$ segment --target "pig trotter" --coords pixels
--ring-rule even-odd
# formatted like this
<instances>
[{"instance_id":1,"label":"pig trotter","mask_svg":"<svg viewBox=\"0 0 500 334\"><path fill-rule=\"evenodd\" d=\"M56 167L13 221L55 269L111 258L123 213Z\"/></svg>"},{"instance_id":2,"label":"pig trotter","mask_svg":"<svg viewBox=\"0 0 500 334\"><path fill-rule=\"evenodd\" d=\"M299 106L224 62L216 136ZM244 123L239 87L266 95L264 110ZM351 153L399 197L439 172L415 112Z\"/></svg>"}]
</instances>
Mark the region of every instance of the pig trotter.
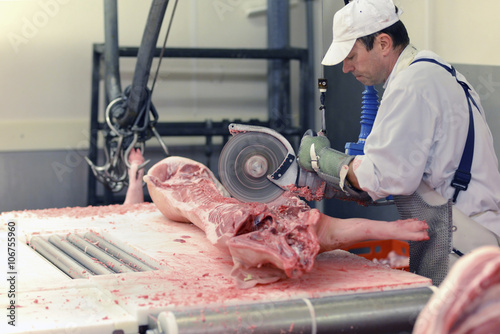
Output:
<instances>
[{"instance_id":1,"label":"pig trotter","mask_svg":"<svg viewBox=\"0 0 500 334\"><path fill-rule=\"evenodd\" d=\"M125 200L123 204L135 204L144 202L143 184L144 168L144 159L140 150L141 149L131 149L129 156L129 163L130 167L128 171L129 183L127 191Z\"/></svg>"}]
</instances>

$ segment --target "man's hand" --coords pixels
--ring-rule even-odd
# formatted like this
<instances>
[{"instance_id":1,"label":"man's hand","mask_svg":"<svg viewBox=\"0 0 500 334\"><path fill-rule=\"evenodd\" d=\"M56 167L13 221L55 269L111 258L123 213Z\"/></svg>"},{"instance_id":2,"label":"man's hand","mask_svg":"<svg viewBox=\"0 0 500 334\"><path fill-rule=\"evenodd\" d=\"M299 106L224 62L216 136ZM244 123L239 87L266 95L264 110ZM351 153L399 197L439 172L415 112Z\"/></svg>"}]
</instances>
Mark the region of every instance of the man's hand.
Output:
<instances>
[{"instance_id":1,"label":"man's hand","mask_svg":"<svg viewBox=\"0 0 500 334\"><path fill-rule=\"evenodd\" d=\"M317 135L310 129L305 132L305 133L301 140L298 155L298 160L299 166L308 171L314 172L314 170L311 164L311 152L310 154L311 147L314 143L314 148L317 155L324 147L330 147L330 142L326 136L321 133Z\"/></svg>"}]
</instances>

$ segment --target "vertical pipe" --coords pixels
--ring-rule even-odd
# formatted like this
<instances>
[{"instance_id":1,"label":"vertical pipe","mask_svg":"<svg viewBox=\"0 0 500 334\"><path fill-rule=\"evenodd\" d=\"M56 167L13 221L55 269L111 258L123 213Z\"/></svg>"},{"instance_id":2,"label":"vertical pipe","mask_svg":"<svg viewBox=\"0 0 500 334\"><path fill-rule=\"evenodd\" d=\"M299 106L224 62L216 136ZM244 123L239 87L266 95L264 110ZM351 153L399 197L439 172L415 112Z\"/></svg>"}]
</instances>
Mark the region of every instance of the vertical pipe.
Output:
<instances>
[{"instance_id":1,"label":"vertical pipe","mask_svg":"<svg viewBox=\"0 0 500 334\"><path fill-rule=\"evenodd\" d=\"M104 0L104 16L105 20L104 24L105 30L105 48L104 53L105 75L105 85L106 99L109 101L116 99L122 95L119 66L119 52L118 27L117 0Z\"/></svg>"},{"instance_id":2,"label":"vertical pipe","mask_svg":"<svg viewBox=\"0 0 500 334\"><path fill-rule=\"evenodd\" d=\"M268 110L271 128L280 131L291 127L290 88L290 65L289 60L268 60ZM268 0L267 5L268 9L267 14L267 33L268 39L267 43L269 49L279 49L289 47L289 41L290 21L289 16L290 8L288 0Z\"/></svg>"},{"instance_id":3,"label":"vertical pipe","mask_svg":"<svg viewBox=\"0 0 500 334\"><path fill-rule=\"evenodd\" d=\"M98 149L98 142L99 122L98 118L99 106L99 94L100 72L100 65L101 53L96 50L96 45L94 45L92 55L92 66L91 89L91 101L90 124L90 135L88 158L97 165ZM87 194L87 205L93 205L97 204L97 180L90 166L88 167Z\"/></svg>"},{"instance_id":4,"label":"vertical pipe","mask_svg":"<svg viewBox=\"0 0 500 334\"><path fill-rule=\"evenodd\" d=\"M125 114L119 119L118 123L123 127L132 124L145 101L146 91L155 49L163 20L166 10L168 4L168 0L153 0L148 17L147 22L137 56L137 61L129 97L128 104Z\"/></svg>"},{"instance_id":5,"label":"vertical pipe","mask_svg":"<svg viewBox=\"0 0 500 334\"><path fill-rule=\"evenodd\" d=\"M303 96L301 115L301 123L300 125L304 131L311 128L315 128L316 115L312 110L317 110L314 96L315 96L314 87L316 87L314 78L315 58L315 46L314 39L315 41L314 26L314 0L305 0L306 10L306 23L307 27L306 32L307 48L308 52L307 67L305 70L304 77L301 78L302 83L301 92L304 91Z\"/></svg>"}]
</instances>

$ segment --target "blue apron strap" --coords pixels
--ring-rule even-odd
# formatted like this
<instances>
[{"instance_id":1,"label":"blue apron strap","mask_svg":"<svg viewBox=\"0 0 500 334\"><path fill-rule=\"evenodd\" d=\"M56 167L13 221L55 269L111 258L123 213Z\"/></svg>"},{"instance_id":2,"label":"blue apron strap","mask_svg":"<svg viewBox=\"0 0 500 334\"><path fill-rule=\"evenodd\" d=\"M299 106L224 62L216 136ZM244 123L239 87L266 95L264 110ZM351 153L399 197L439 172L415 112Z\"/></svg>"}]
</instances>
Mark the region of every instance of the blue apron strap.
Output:
<instances>
[{"instance_id":1,"label":"blue apron strap","mask_svg":"<svg viewBox=\"0 0 500 334\"><path fill-rule=\"evenodd\" d=\"M459 192L463 190L467 190L471 177L471 170L474 147L474 124L471 101L480 113L478 106L470 93L470 88L467 84L456 77L456 71L453 66L449 67L431 58L421 58L413 61L411 64L424 61L436 64L447 70L457 81L462 87L466 96L469 110L469 123L467 137L462 157L451 184L455 189L453 197L453 202L456 202Z\"/></svg>"}]
</instances>

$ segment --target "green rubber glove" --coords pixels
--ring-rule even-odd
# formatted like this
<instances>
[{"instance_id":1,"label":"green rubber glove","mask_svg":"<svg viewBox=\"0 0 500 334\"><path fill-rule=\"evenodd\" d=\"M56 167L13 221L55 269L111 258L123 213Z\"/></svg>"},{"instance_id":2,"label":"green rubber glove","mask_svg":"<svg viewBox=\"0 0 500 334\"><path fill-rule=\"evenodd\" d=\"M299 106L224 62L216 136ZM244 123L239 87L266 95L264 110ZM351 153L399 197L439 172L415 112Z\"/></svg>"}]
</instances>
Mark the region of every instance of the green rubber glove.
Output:
<instances>
[{"instance_id":1,"label":"green rubber glove","mask_svg":"<svg viewBox=\"0 0 500 334\"><path fill-rule=\"evenodd\" d=\"M342 169L347 169L349 164L354 158L354 157L335 150L330 148L324 148L319 151L318 155L318 159L319 169L324 173L332 176L340 179Z\"/></svg>"},{"instance_id":2,"label":"green rubber glove","mask_svg":"<svg viewBox=\"0 0 500 334\"><path fill-rule=\"evenodd\" d=\"M311 158L310 149L313 143L314 145L316 154L318 154L322 149L330 147L330 142L328 138L324 135L315 135L312 130L307 130L301 140L298 155L298 160L299 166L308 171L314 171L314 170L311 164Z\"/></svg>"}]
</instances>

